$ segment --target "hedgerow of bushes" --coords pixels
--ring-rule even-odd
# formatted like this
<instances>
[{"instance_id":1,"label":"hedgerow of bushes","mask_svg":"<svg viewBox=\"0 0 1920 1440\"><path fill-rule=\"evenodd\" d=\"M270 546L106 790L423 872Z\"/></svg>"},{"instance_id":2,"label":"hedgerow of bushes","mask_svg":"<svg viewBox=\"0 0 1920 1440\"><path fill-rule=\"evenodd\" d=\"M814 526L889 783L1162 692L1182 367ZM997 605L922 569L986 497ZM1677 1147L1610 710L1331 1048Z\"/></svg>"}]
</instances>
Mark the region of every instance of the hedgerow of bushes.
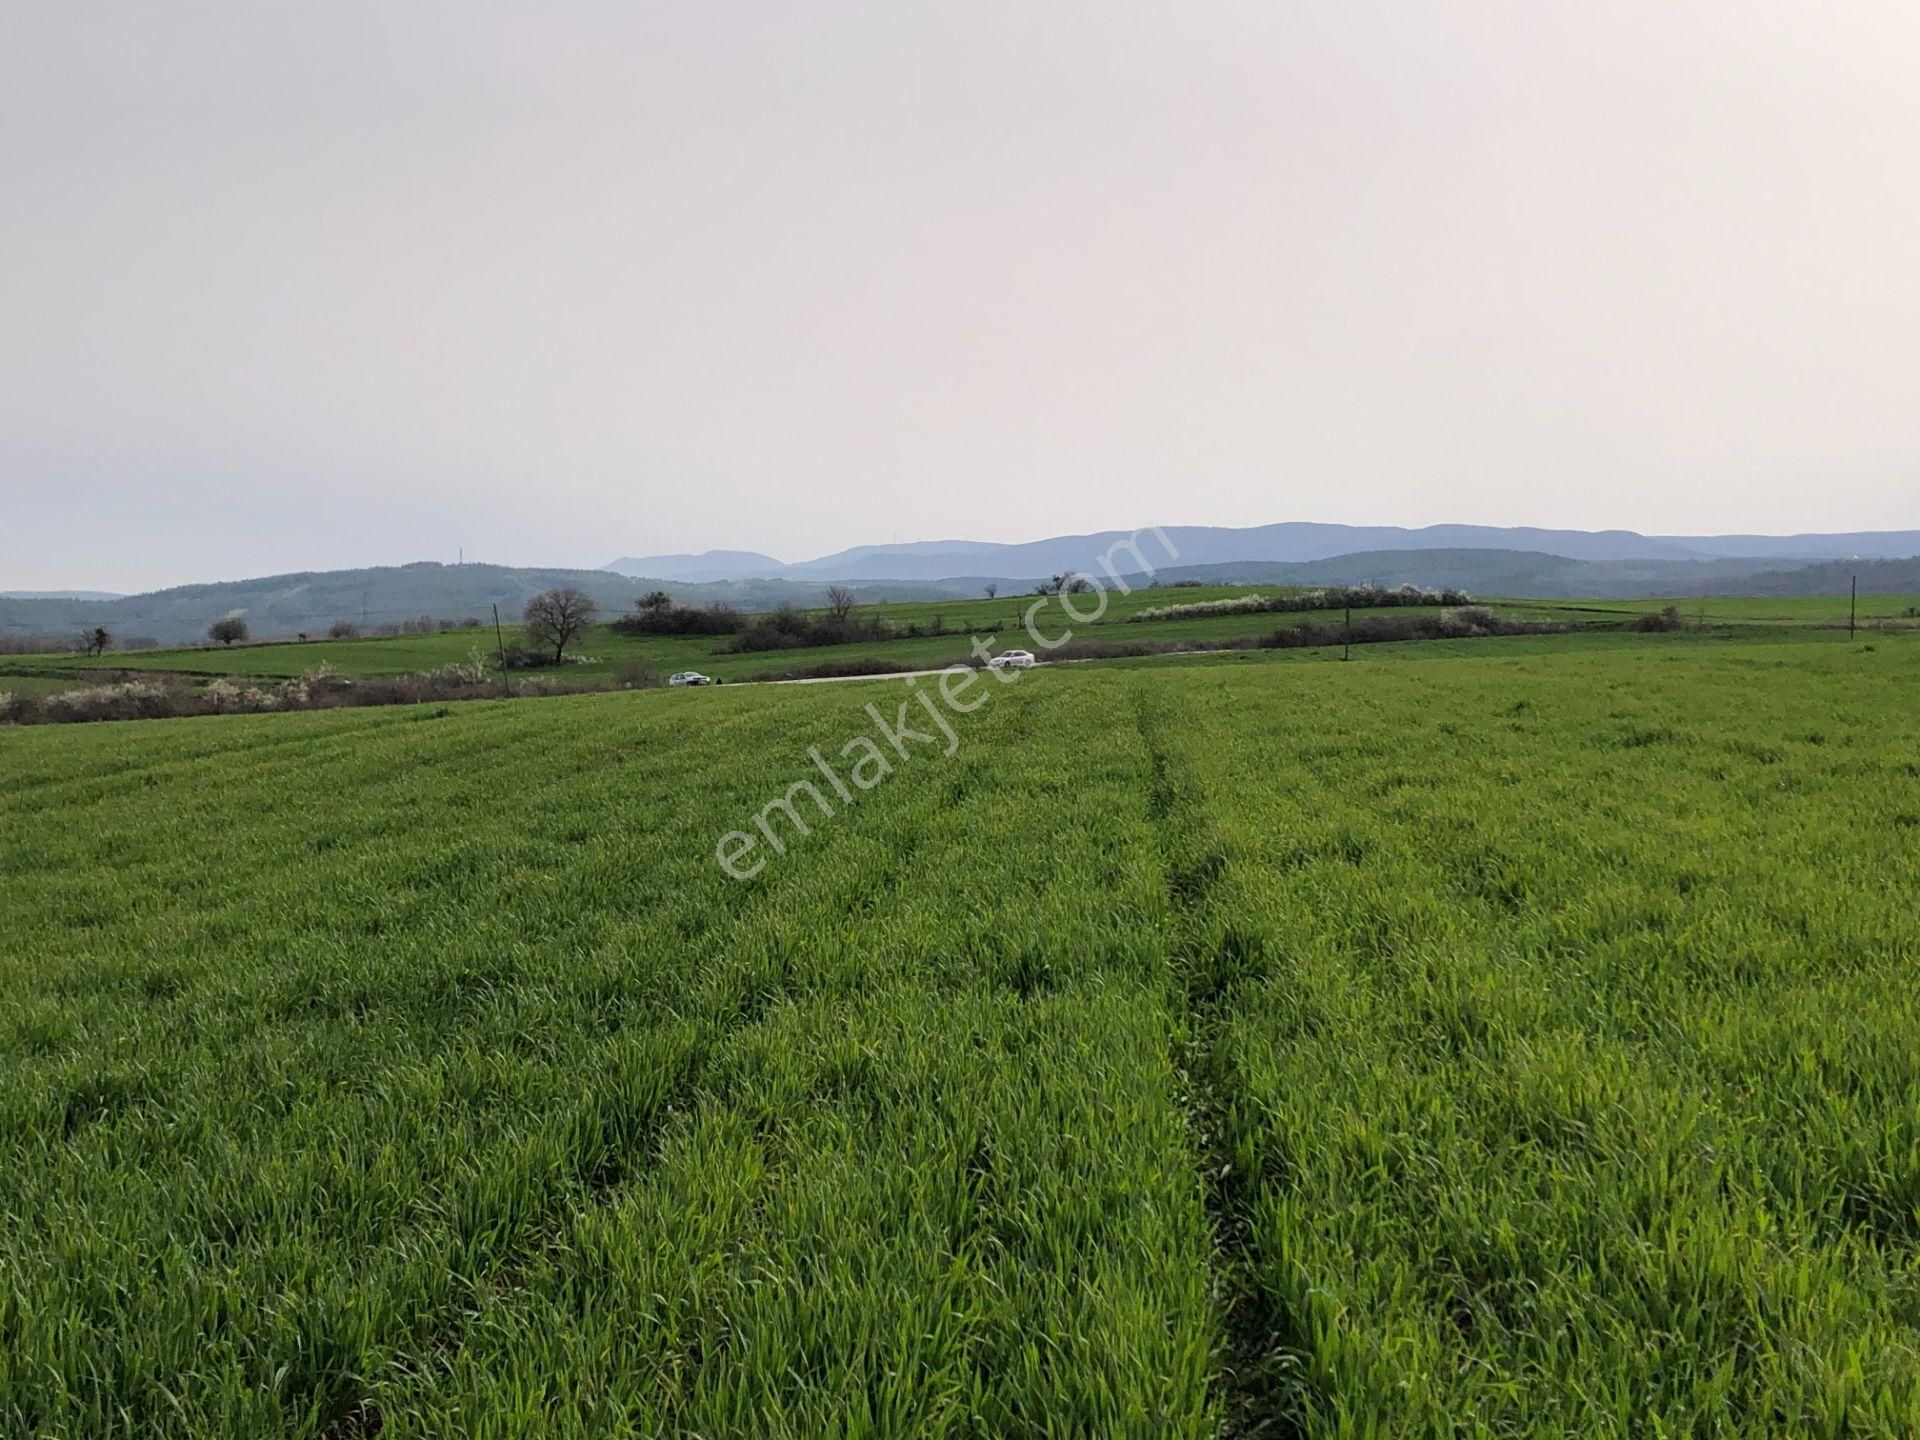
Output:
<instances>
[{"instance_id":1,"label":"hedgerow of bushes","mask_svg":"<svg viewBox=\"0 0 1920 1440\"><path fill-rule=\"evenodd\" d=\"M649 688L660 683L657 673L645 665L624 666L612 683L562 684L551 681L521 680L505 686L477 647L466 660L416 674L350 677L333 672L326 664L285 681L216 679L199 688L178 679L147 678L44 694L0 691L0 723L25 724L64 723L361 707L582 692L615 688Z\"/></svg>"},{"instance_id":2,"label":"hedgerow of bushes","mask_svg":"<svg viewBox=\"0 0 1920 1440\"><path fill-rule=\"evenodd\" d=\"M1355 608L1386 608L1406 606L1440 607L1470 605L1473 597L1454 588L1427 589L1408 584L1390 588L1370 585L1331 587L1275 596L1247 595L1231 599L1185 603L1141 610L1128 618L1130 622L1196 618L1237 614L1310 611Z\"/></svg>"},{"instance_id":3,"label":"hedgerow of bushes","mask_svg":"<svg viewBox=\"0 0 1920 1440\"><path fill-rule=\"evenodd\" d=\"M880 617L845 614L815 614L790 608L782 608L753 618L739 629L727 647L731 652L756 652L890 640L897 636L896 628Z\"/></svg>"},{"instance_id":4,"label":"hedgerow of bushes","mask_svg":"<svg viewBox=\"0 0 1920 1440\"><path fill-rule=\"evenodd\" d=\"M610 624L614 632L628 636L653 635L710 635L733 634L741 628L744 617L733 607L717 603L703 608L673 603L663 592L656 592L637 603L634 609L614 619Z\"/></svg>"},{"instance_id":5,"label":"hedgerow of bushes","mask_svg":"<svg viewBox=\"0 0 1920 1440\"><path fill-rule=\"evenodd\" d=\"M1350 623L1308 621L1279 629L1260 641L1262 648L1293 648L1415 640L1455 639L1557 633L1565 628L1557 624L1512 620L1482 606L1467 606L1444 611L1436 615L1400 616L1364 616Z\"/></svg>"},{"instance_id":6,"label":"hedgerow of bushes","mask_svg":"<svg viewBox=\"0 0 1920 1440\"><path fill-rule=\"evenodd\" d=\"M1674 632L1684 629L1685 622L1677 606L1669 605L1657 612L1644 614L1625 624L1625 629L1636 632Z\"/></svg>"}]
</instances>

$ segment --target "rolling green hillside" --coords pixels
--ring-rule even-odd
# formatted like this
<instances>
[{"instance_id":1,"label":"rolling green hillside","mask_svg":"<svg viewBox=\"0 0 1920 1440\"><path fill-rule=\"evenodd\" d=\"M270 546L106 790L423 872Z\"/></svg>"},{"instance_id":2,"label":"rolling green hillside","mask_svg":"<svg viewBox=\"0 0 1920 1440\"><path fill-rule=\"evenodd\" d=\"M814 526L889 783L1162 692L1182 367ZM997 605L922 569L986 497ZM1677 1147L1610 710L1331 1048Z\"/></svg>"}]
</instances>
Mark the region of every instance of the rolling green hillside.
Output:
<instances>
[{"instance_id":1,"label":"rolling green hillside","mask_svg":"<svg viewBox=\"0 0 1920 1440\"><path fill-rule=\"evenodd\" d=\"M1369 551L1304 562L1242 562L1165 566L1157 573L1163 581L1193 580L1210 585L1247 581L1286 585L1360 584L1454 586L1479 594L1567 598L1597 596L1625 599L1671 596L1743 595L1797 597L1845 596L1855 578L1866 593L1896 593L1920 590L1920 558L1814 562L1787 558L1581 559L1534 551L1446 549Z\"/></svg>"},{"instance_id":2,"label":"rolling green hillside","mask_svg":"<svg viewBox=\"0 0 1920 1440\"><path fill-rule=\"evenodd\" d=\"M257 639L323 634L334 620L353 621L368 630L422 619L490 620L495 605L510 622L534 593L567 585L593 595L609 614L624 610L646 589L665 588L684 604L725 603L747 611L824 604L832 574L803 580L772 578L727 582L654 581L601 571L423 562L402 566L291 574L176 588L107 600L0 598L0 638L34 636L69 639L97 624L126 642L198 643L214 620L234 614L246 619ZM1535 551L1464 549L1365 551L1303 562L1253 561L1163 565L1156 578L1233 588L1377 583L1460 588L1476 594L1563 598L1726 594L1796 596L1845 595L1854 577L1870 594L1920 591L1920 559L1830 562L1784 559L1575 559ZM933 601L952 606L978 600L988 582L998 585L1003 603L1053 572L1041 568L1025 581L994 581L961 573L934 580L882 579L848 582L863 605Z\"/></svg>"},{"instance_id":3,"label":"rolling green hillside","mask_svg":"<svg viewBox=\"0 0 1920 1440\"><path fill-rule=\"evenodd\" d=\"M1920 764L1912 749L1920 638L1786 642L1758 627L1739 645L1621 634L1454 647L1442 664L1296 653L1031 671L895 754L883 732L924 683L681 692L0 731L0 1433L73 1437L1108 1434L1910 1436L1920 1418L1914 1306L1920 1198ZM737 832L764 865L737 882L715 860Z\"/></svg>"},{"instance_id":4,"label":"rolling green hillside","mask_svg":"<svg viewBox=\"0 0 1920 1440\"><path fill-rule=\"evenodd\" d=\"M970 636L995 637L994 645L1036 647L1026 628L1027 618L1048 639L1070 632L1078 640L1206 645L1262 635L1305 619L1327 620L1325 613L1275 612L1140 622L1134 619L1142 610L1199 601L1291 593L1273 585L1110 591L1097 617L1086 619L1103 597L1071 597L1076 614L1067 614L1058 597L1008 596L866 606L859 613L882 616L903 631L915 626L929 633L855 644L769 652L731 653L728 636L625 636L603 623L592 627L576 649L585 662L548 672L558 683L591 684L610 682L628 662L642 662L660 676L690 668L724 679L743 678L871 657L908 667L936 666L967 656ZM393 675L420 672L467 660L477 649L488 662L496 653L496 636L490 627L441 634L180 648L96 656L0 656L0 688L54 688L105 681L140 673L194 677L291 678L324 666L345 675ZM1689 625L1791 632L1844 624L1848 611L1845 597L1747 599L1718 597L1644 600L1496 600L1488 602L1497 612L1524 620L1582 628L1608 628L1676 604ZM1920 595L1862 596L1858 613L1864 625L1914 626ZM518 627L509 625L508 642L519 639Z\"/></svg>"},{"instance_id":5,"label":"rolling green hillside","mask_svg":"<svg viewBox=\"0 0 1920 1440\"><path fill-rule=\"evenodd\" d=\"M420 562L409 565L281 575L247 580L188 586L102 601L0 598L0 634L72 635L99 624L124 639L142 637L170 644L203 641L213 620L239 614L260 638L324 633L336 619L352 622L368 630L420 619L490 619L495 605L508 620L518 616L531 595L565 585L592 595L609 613L624 610L654 583L602 571ZM725 603L748 609L769 609L780 603L823 604L826 584L766 580L738 583L667 585L684 604ZM942 592L937 587L899 584L855 587L864 600L935 598Z\"/></svg>"},{"instance_id":6,"label":"rolling green hillside","mask_svg":"<svg viewBox=\"0 0 1920 1440\"><path fill-rule=\"evenodd\" d=\"M1086 621L1068 615L1059 597L1011 596L863 607L861 613L881 616L899 627L944 632L857 644L779 651L729 653L730 636L626 636L604 623L593 626L576 649L591 663L567 665L558 674L568 680L605 680L626 661L642 660L664 674L688 667L729 679L858 655L877 655L904 664L937 664L966 656L972 634L999 636L1001 645L1034 645L1025 628L1029 617L1042 634L1115 634L1129 641L1268 633L1291 617L1277 614L1125 625L1124 635L1114 629L1142 610L1182 600L1229 598L1246 593L1279 594L1277 586L1114 592L1105 596L1069 597L1077 615L1092 615L1094 606L1103 605L1097 618ZM228 646L209 645L97 656L0 656L0 689L11 674L59 675L81 680L129 672L171 672L197 676L292 677L324 664L341 673L359 675L412 673L463 660L477 647L487 656L496 653L496 633L489 627L438 634ZM520 639L518 626L508 626L508 640Z\"/></svg>"}]
</instances>

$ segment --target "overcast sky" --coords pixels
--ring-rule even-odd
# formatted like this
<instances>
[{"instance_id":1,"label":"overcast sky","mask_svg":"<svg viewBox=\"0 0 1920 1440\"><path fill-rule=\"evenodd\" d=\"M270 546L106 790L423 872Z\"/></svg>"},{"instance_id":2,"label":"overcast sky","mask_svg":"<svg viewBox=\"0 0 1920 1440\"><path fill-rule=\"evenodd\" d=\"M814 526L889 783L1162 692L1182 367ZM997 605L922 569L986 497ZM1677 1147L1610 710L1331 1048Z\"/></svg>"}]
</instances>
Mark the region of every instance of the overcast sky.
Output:
<instances>
[{"instance_id":1,"label":"overcast sky","mask_svg":"<svg viewBox=\"0 0 1920 1440\"><path fill-rule=\"evenodd\" d=\"M1072 4L1059 0L762 4L94 3L6 0L0 34L0 588L113 588L427 558L596 566L618 555L739 546L793 559L890 538L1018 539L1122 524L1471 521L1682 532L1920 527L1920 7L1907 0L1682 0Z\"/></svg>"}]
</instances>

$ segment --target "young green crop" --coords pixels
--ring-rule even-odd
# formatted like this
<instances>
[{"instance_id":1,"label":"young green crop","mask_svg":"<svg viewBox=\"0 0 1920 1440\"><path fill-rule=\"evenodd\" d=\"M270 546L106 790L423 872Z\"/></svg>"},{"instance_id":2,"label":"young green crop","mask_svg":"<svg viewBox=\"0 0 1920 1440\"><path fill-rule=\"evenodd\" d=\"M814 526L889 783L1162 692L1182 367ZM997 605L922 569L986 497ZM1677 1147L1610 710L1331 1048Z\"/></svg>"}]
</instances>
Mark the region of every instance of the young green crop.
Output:
<instances>
[{"instance_id":1,"label":"young green crop","mask_svg":"<svg viewBox=\"0 0 1920 1440\"><path fill-rule=\"evenodd\" d=\"M1348 664L1311 652L1033 671L957 722L958 754L915 759L742 884L715 865L713 842L905 691L899 682L645 694L0 731L0 1433L80 1435L1564 1434L1907 1435L1920 1426L1920 1065L1913 1048L1920 939L1919 641L1726 642L1673 635L1376 647Z\"/></svg>"}]
</instances>

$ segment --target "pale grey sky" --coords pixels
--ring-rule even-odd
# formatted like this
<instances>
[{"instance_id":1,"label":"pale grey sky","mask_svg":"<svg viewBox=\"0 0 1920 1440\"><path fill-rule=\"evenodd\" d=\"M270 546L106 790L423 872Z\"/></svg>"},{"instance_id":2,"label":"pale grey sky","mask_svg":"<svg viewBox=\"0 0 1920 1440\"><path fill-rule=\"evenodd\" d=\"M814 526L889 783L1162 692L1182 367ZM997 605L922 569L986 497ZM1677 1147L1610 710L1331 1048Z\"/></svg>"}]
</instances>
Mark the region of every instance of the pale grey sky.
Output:
<instances>
[{"instance_id":1,"label":"pale grey sky","mask_svg":"<svg viewBox=\"0 0 1920 1440\"><path fill-rule=\"evenodd\" d=\"M791 559L891 537L1013 539L1120 524L1458 521L1703 532L1920 526L1920 10L1911 0L1680 0L1086 4L1049 0L805 4L97 3L0 1L0 587L116 588L421 558L597 565L617 555L737 545Z\"/></svg>"}]
</instances>

